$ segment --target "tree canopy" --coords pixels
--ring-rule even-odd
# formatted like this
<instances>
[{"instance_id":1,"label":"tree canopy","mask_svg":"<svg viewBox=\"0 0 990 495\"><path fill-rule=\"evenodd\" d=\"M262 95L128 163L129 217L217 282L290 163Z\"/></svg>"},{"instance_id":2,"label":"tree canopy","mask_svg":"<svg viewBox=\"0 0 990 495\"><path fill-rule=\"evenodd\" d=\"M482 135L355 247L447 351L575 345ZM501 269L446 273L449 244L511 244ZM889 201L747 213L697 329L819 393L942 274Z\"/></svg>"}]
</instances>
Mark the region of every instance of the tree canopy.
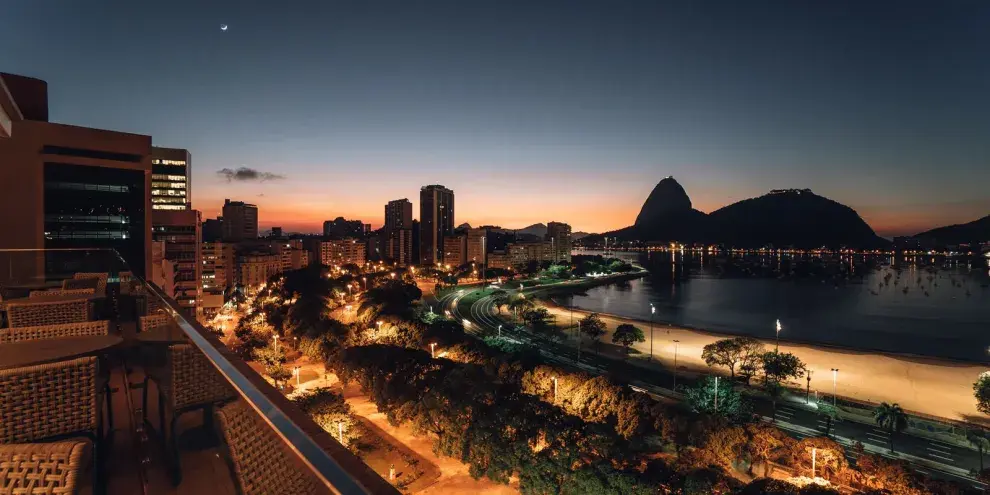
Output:
<instances>
[{"instance_id":1,"label":"tree canopy","mask_svg":"<svg viewBox=\"0 0 990 495\"><path fill-rule=\"evenodd\" d=\"M639 328L631 324L623 323L618 326L612 337L612 343L623 346L627 355L629 354L631 346L635 343L641 343L646 341L645 336L643 331Z\"/></svg>"},{"instance_id":2,"label":"tree canopy","mask_svg":"<svg viewBox=\"0 0 990 495\"><path fill-rule=\"evenodd\" d=\"M730 377L734 378L737 369L754 370L759 367L762 356L765 352L763 344L759 341L750 337L737 337L726 339L722 339L703 347L702 358L708 366L723 366L728 368L730 372Z\"/></svg>"},{"instance_id":3,"label":"tree canopy","mask_svg":"<svg viewBox=\"0 0 990 495\"><path fill-rule=\"evenodd\" d=\"M977 403L977 409L984 414L990 415L990 370L982 373L974 384L974 393Z\"/></svg>"}]
</instances>

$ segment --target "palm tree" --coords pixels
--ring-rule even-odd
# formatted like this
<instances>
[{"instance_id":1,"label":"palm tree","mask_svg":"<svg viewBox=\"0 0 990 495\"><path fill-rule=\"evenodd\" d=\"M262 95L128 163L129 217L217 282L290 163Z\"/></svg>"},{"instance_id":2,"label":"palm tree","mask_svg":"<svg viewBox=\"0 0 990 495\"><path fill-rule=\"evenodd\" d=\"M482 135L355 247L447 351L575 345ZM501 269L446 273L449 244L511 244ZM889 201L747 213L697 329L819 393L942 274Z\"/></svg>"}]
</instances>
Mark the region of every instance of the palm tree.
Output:
<instances>
[{"instance_id":1,"label":"palm tree","mask_svg":"<svg viewBox=\"0 0 990 495\"><path fill-rule=\"evenodd\" d=\"M889 446L892 453L894 452L893 443L893 439L894 433L899 433L906 429L908 425L908 419L907 415L897 403L891 404L883 402L876 409L874 413L874 417L876 424L887 431L889 436Z\"/></svg>"}]
</instances>

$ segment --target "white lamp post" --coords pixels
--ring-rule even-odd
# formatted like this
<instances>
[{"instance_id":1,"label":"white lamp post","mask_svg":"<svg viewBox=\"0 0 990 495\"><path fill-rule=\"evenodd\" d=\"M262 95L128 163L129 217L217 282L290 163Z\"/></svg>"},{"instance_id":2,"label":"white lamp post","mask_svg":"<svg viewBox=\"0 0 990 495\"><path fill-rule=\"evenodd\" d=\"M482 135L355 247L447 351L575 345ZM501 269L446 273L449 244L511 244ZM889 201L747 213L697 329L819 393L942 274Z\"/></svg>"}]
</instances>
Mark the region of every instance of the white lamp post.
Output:
<instances>
[{"instance_id":1,"label":"white lamp post","mask_svg":"<svg viewBox=\"0 0 990 495\"><path fill-rule=\"evenodd\" d=\"M431 358L434 359L435 359L435 349L436 343L432 343L430 344L431 350Z\"/></svg>"},{"instance_id":2,"label":"white lamp post","mask_svg":"<svg viewBox=\"0 0 990 495\"><path fill-rule=\"evenodd\" d=\"M833 373L833 407L836 407L837 379L837 374L839 370L838 368L832 368L831 370Z\"/></svg>"}]
</instances>

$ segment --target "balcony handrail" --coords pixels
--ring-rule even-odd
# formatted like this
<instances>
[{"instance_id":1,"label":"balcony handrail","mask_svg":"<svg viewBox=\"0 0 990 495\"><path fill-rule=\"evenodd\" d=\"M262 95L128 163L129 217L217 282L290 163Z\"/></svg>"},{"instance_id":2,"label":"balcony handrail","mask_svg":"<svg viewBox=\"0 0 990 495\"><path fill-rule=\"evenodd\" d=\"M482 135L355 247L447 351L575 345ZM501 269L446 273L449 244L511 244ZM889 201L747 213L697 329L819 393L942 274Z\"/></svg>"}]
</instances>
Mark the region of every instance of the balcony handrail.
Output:
<instances>
[{"instance_id":1,"label":"balcony handrail","mask_svg":"<svg viewBox=\"0 0 990 495\"><path fill-rule=\"evenodd\" d=\"M162 291L160 287L132 274L133 279L145 284L150 295L162 302L170 315L189 340L226 379L242 399L263 419L300 461L328 491L338 494L399 494L398 490L340 444L302 412L295 409L291 402L222 344L194 319L187 319L176 302ZM120 261L122 266L108 269L111 274L127 269L127 263L117 250L102 248L1 248L0 253L50 252L54 251L103 252ZM329 453L339 451L339 460Z\"/></svg>"},{"instance_id":2,"label":"balcony handrail","mask_svg":"<svg viewBox=\"0 0 990 495\"><path fill-rule=\"evenodd\" d=\"M390 493L399 493L382 479L380 485L371 489L358 482L350 472L342 466L302 429L277 405L267 396L219 350L204 336L208 331L202 328L198 322L188 320L182 313L178 305L155 284L144 281L151 293L165 303L169 313L190 340L230 383L247 404L278 434L285 443L322 483L333 493L344 494L362 494L383 493L383 487L388 486Z\"/></svg>"}]
</instances>

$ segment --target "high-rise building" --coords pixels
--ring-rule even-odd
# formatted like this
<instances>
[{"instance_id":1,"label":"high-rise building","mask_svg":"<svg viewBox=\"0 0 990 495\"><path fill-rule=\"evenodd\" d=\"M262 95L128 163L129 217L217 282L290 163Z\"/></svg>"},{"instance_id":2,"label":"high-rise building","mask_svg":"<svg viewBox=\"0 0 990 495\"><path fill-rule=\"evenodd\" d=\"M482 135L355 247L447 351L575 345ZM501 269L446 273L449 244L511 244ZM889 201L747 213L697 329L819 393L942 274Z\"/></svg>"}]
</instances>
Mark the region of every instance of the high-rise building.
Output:
<instances>
[{"instance_id":1,"label":"high-rise building","mask_svg":"<svg viewBox=\"0 0 990 495\"><path fill-rule=\"evenodd\" d=\"M473 228L467 230L466 245L466 261L483 264L486 260L487 248L487 229L483 228Z\"/></svg>"},{"instance_id":2,"label":"high-rise building","mask_svg":"<svg viewBox=\"0 0 990 495\"><path fill-rule=\"evenodd\" d=\"M164 258L174 263L175 267L174 283L172 292L168 294L192 317L196 317L202 292L201 224L201 216L198 210L154 210L152 216L152 241L164 242Z\"/></svg>"},{"instance_id":3,"label":"high-rise building","mask_svg":"<svg viewBox=\"0 0 990 495\"><path fill-rule=\"evenodd\" d=\"M549 222L547 225L547 232L545 240L551 243L551 261L558 262L571 262L572 236L571 227L569 224L558 222Z\"/></svg>"},{"instance_id":4,"label":"high-rise building","mask_svg":"<svg viewBox=\"0 0 990 495\"><path fill-rule=\"evenodd\" d=\"M407 198L390 201L385 205L384 229L387 231L406 229L412 229L412 213L413 209L412 204Z\"/></svg>"},{"instance_id":5,"label":"high-rise building","mask_svg":"<svg viewBox=\"0 0 990 495\"><path fill-rule=\"evenodd\" d=\"M325 221L323 225L323 234L325 238L341 239L350 237L355 238L361 238L365 236L365 228L363 223L359 220L347 220L342 217L337 217L336 219Z\"/></svg>"},{"instance_id":6,"label":"high-rise building","mask_svg":"<svg viewBox=\"0 0 990 495\"><path fill-rule=\"evenodd\" d=\"M467 236L464 234L455 234L443 238L443 263L452 267L457 267L467 263L466 252L466 244Z\"/></svg>"},{"instance_id":7,"label":"high-rise building","mask_svg":"<svg viewBox=\"0 0 990 495\"><path fill-rule=\"evenodd\" d=\"M420 252L422 264L432 264L443 262L444 238L453 234L455 216L454 207L454 192L441 185L429 185L421 188L420 199Z\"/></svg>"},{"instance_id":8,"label":"high-rise building","mask_svg":"<svg viewBox=\"0 0 990 495\"><path fill-rule=\"evenodd\" d=\"M258 209L256 205L225 199L222 214L223 221L221 225L222 237L224 241L233 242L258 239Z\"/></svg>"},{"instance_id":9,"label":"high-rise building","mask_svg":"<svg viewBox=\"0 0 990 495\"><path fill-rule=\"evenodd\" d=\"M413 264L412 250L413 246L413 233L412 229L394 229L383 233L385 252L385 258L402 266L407 266Z\"/></svg>"},{"instance_id":10,"label":"high-rise building","mask_svg":"<svg viewBox=\"0 0 990 495\"><path fill-rule=\"evenodd\" d=\"M185 210L191 208L191 155L187 150L170 148L152 147L152 168L151 201L153 210Z\"/></svg>"},{"instance_id":11,"label":"high-rise building","mask_svg":"<svg viewBox=\"0 0 990 495\"><path fill-rule=\"evenodd\" d=\"M233 245L229 243L219 242L201 242L201 250L202 269L201 273L204 298L204 303L208 295L217 295L224 296L228 289L233 286L234 282L233 270L234 266ZM223 296L219 304L223 304ZM211 305L204 304L205 308Z\"/></svg>"},{"instance_id":12,"label":"high-rise building","mask_svg":"<svg viewBox=\"0 0 990 495\"><path fill-rule=\"evenodd\" d=\"M116 250L130 266L131 271L140 276L149 275L151 264L151 137L48 122L47 83L37 79L7 74L0 74L0 145L0 212L0 249L80 248ZM33 263L25 262L9 269L9 276L31 276L53 270L68 258L79 255L69 252L50 251Z\"/></svg>"},{"instance_id":13,"label":"high-rise building","mask_svg":"<svg viewBox=\"0 0 990 495\"><path fill-rule=\"evenodd\" d=\"M323 265L330 266L341 266L347 264L355 264L359 266L364 266L366 259L366 243L360 240L351 238L345 239L335 239L323 241L317 244L319 251L312 254L318 258Z\"/></svg>"}]
</instances>

